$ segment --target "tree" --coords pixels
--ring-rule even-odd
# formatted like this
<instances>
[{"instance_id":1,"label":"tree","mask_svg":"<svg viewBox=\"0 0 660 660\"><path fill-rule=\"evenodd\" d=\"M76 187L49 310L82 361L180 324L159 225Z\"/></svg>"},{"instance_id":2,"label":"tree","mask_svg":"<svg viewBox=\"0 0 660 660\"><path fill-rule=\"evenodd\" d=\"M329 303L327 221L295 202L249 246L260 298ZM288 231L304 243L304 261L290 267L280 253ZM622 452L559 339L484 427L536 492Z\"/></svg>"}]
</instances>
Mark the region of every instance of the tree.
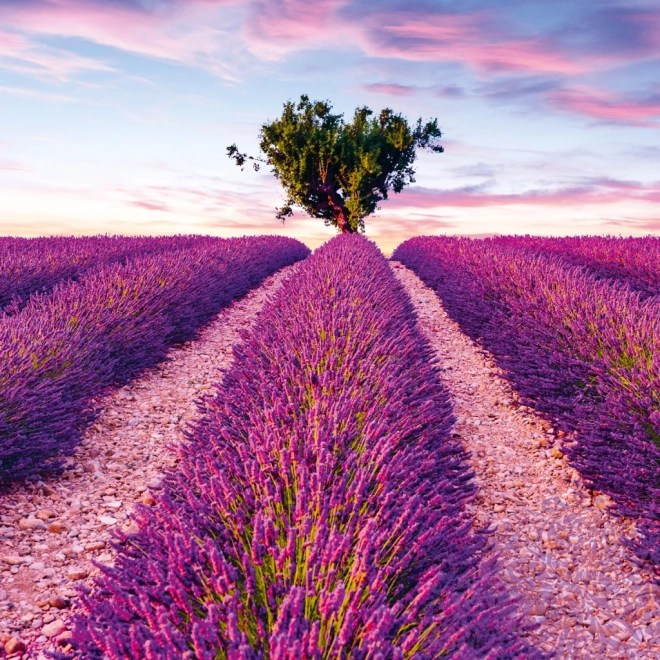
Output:
<instances>
[{"instance_id":1,"label":"tree","mask_svg":"<svg viewBox=\"0 0 660 660\"><path fill-rule=\"evenodd\" d=\"M336 226L340 233L364 232L364 218L377 210L379 201L388 199L389 190L399 193L407 185L415 181L413 165L418 147L440 153L445 150L436 142L442 135L435 119L424 124L420 118L412 129L404 117L386 107L377 117L366 105L356 109L351 123L345 123L342 114L332 114L330 102L312 101L304 94L297 105L290 101L285 104L281 118L262 125L260 132L260 149L264 157L252 157L240 152L235 144L227 148L228 155L242 170L247 160L252 160L255 171L263 163L272 166L272 172L281 182L287 195L287 200L276 216L283 221L293 213L292 206L302 207L310 216L323 218L326 225Z\"/></svg>"}]
</instances>

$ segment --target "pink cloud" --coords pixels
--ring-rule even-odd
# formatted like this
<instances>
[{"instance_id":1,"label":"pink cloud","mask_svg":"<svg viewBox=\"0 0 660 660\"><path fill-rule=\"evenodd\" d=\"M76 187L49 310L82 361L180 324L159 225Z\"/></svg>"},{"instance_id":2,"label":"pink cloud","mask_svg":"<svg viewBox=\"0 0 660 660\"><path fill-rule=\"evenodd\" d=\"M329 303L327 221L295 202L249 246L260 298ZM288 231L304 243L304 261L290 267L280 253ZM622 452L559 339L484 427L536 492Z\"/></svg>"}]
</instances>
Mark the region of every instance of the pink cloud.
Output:
<instances>
[{"instance_id":1,"label":"pink cloud","mask_svg":"<svg viewBox=\"0 0 660 660\"><path fill-rule=\"evenodd\" d=\"M112 71L112 67L103 62L62 50L45 46L16 33L0 30L0 68L42 79L54 79L65 81L76 75L89 72ZM2 8L0 8L0 19L2 19Z\"/></svg>"},{"instance_id":2,"label":"pink cloud","mask_svg":"<svg viewBox=\"0 0 660 660\"><path fill-rule=\"evenodd\" d=\"M587 185L547 191L541 190L531 190L520 193L504 194L486 193L477 187L473 187L445 190L440 190L418 187L409 189L383 203L383 208L431 208L445 207L474 208L493 206L518 206L522 205L545 206L574 206L612 204L630 201L640 201L656 203L660 200L660 186L645 186L641 184L603 180L600 185Z\"/></svg>"},{"instance_id":3,"label":"pink cloud","mask_svg":"<svg viewBox=\"0 0 660 660\"><path fill-rule=\"evenodd\" d=\"M187 186L160 185L152 186L139 190L131 190L119 189L119 193L135 198L125 203L152 211L176 211L205 217L217 215L225 216L233 212L242 217L248 216L257 218L262 222L275 217L274 203L270 208L263 200L263 190L254 195L224 189Z\"/></svg>"},{"instance_id":4,"label":"pink cloud","mask_svg":"<svg viewBox=\"0 0 660 660\"><path fill-rule=\"evenodd\" d=\"M343 47L352 41L351 30L337 14L340 9L349 3L344 0L264 0L252 4L243 28L243 32L249 50L261 59L277 59L291 52L306 48L332 45Z\"/></svg>"},{"instance_id":5,"label":"pink cloud","mask_svg":"<svg viewBox=\"0 0 660 660\"><path fill-rule=\"evenodd\" d=\"M232 77L231 66L223 57L236 41L229 30L223 6L236 3L232 0L209 2L202 0L188 0L161 7L159 11L149 11L133 6L74 0L58 0L54 2L39 0L35 2L0 5L0 23L31 35L51 35L80 38L104 45L150 57L198 66L225 77ZM68 75L87 68L108 70L108 66L90 59L38 46L14 35L0 43L0 56L4 47L6 57L19 57L26 51L31 53L32 64L52 71L56 78L62 67Z\"/></svg>"},{"instance_id":6,"label":"pink cloud","mask_svg":"<svg viewBox=\"0 0 660 660\"><path fill-rule=\"evenodd\" d=\"M650 98L638 100L620 97L618 98L604 92L590 88L579 87L550 92L546 97L554 106L563 111L584 115L597 120L616 122L649 127L660 126L660 93Z\"/></svg>"},{"instance_id":7,"label":"pink cloud","mask_svg":"<svg viewBox=\"0 0 660 660\"><path fill-rule=\"evenodd\" d=\"M153 211L166 212L171 212L171 209L165 203L153 201L142 200L138 201L134 201L128 202L133 206Z\"/></svg>"},{"instance_id":8,"label":"pink cloud","mask_svg":"<svg viewBox=\"0 0 660 660\"><path fill-rule=\"evenodd\" d=\"M660 231L660 216L653 218L605 218L602 223L605 226L616 226L628 228L634 227L633 228L655 232Z\"/></svg>"},{"instance_id":9,"label":"pink cloud","mask_svg":"<svg viewBox=\"0 0 660 660\"><path fill-rule=\"evenodd\" d=\"M262 38L297 43L319 35L328 30L328 23L333 21L337 10L347 3L340 0L319 0L312 2L305 0L266 0L254 4L248 23L249 28L253 29L255 34Z\"/></svg>"},{"instance_id":10,"label":"pink cloud","mask_svg":"<svg viewBox=\"0 0 660 660\"><path fill-rule=\"evenodd\" d=\"M473 12L466 14L456 14L419 16L414 14L375 15L369 30L365 32L363 46L367 53L374 56L416 61L440 61L465 63L478 70L486 72L513 71L528 71L564 74L577 74L590 70L584 59L580 61L564 54L547 40L540 38L519 38L510 36L493 24L491 12Z\"/></svg>"},{"instance_id":11,"label":"pink cloud","mask_svg":"<svg viewBox=\"0 0 660 660\"><path fill-rule=\"evenodd\" d=\"M459 222L454 217L435 209L462 209L496 207L572 207L606 205L628 202L660 203L660 182L648 185L633 181L626 181L607 178L593 178L580 180L580 185L552 190L529 190L518 193L500 194L488 192L478 185L456 189L440 190L415 186L381 203L381 209L368 223L375 231L410 231L411 226L419 233L457 227ZM236 217L236 226L240 225L243 217L267 227L274 221L275 207L279 200L260 188L247 192L204 186L164 186L151 186L139 191L121 190L136 200L127 203L150 210L182 212L208 218L218 217L227 218ZM296 211L293 223L303 222L308 218L303 211Z\"/></svg>"},{"instance_id":12,"label":"pink cloud","mask_svg":"<svg viewBox=\"0 0 660 660\"><path fill-rule=\"evenodd\" d=\"M497 11L473 11L460 14L407 10L386 12L376 6L363 8L344 0L264 0L254 5L245 24L244 33L251 51L261 57L270 54L278 56L308 47L331 46L336 49L347 49L358 45L368 56L412 61L451 62L466 64L482 72L527 71L571 75L585 72L593 68L584 57L576 58L563 52L549 40L542 37L514 37L496 22Z\"/></svg>"},{"instance_id":13,"label":"pink cloud","mask_svg":"<svg viewBox=\"0 0 660 660\"><path fill-rule=\"evenodd\" d=\"M376 83L364 85L362 87L365 91L380 94L392 96L409 96L414 94L416 90L416 87L397 84Z\"/></svg>"},{"instance_id":14,"label":"pink cloud","mask_svg":"<svg viewBox=\"0 0 660 660\"><path fill-rule=\"evenodd\" d=\"M455 229L458 225L457 221L442 215L428 214L411 214L404 217L398 216L389 216L385 213L381 212L376 215L367 219L367 223L370 229L377 234L382 234L386 233L396 235L408 234L415 235L421 235L444 229Z\"/></svg>"},{"instance_id":15,"label":"pink cloud","mask_svg":"<svg viewBox=\"0 0 660 660\"><path fill-rule=\"evenodd\" d=\"M20 34L77 37L132 53L202 68L227 79L238 79L247 51L261 60L277 59L294 52L310 48L329 48L333 51L360 48L369 56L423 62L445 62L465 65L482 73L527 72L567 76L600 69L649 56L655 37L640 51L610 52L586 47L578 52L555 35L521 34L505 23L507 12L500 7L490 10L467 10L463 13L442 13L428 9L387 10L374 3L339 0L167 0L155 3L96 2L92 0L33 0L29 2L0 3L0 22L13 32L0 32L0 65L26 73L51 72L57 79L67 79L79 72L96 69L109 70L108 64L36 44Z\"/></svg>"}]
</instances>

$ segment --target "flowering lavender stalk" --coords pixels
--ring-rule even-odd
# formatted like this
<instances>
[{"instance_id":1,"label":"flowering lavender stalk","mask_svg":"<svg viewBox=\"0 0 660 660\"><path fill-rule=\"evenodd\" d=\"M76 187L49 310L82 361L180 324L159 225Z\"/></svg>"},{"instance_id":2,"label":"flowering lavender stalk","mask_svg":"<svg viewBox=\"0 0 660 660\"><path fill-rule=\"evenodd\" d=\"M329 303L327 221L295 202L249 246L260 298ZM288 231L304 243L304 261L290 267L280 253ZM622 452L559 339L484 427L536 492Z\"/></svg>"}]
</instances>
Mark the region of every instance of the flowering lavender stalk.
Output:
<instances>
[{"instance_id":1,"label":"flowering lavender stalk","mask_svg":"<svg viewBox=\"0 0 660 660\"><path fill-rule=\"evenodd\" d=\"M180 464L165 479L159 506L138 510L139 534L122 538L114 568L105 567L94 590L82 598L86 615L77 618L74 635L81 657L167 659L404 659L408 658L501 659L542 657L518 638L509 599L494 575L492 562L481 560L487 537L473 532L464 506L476 493L462 447L448 433L452 418L447 394L431 364L431 349L416 327L412 305L377 247L359 235L335 237L296 269L234 351L235 361L214 396L204 401L204 415L180 450Z\"/></svg>"},{"instance_id":2,"label":"flowering lavender stalk","mask_svg":"<svg viewBox=\"0 0 660 660\"><path fill-rule=\"evenodd\" d=\"M125 382L141 370L163 358L169 345L186 340L217 311L279 268L305 257L310 251L298 241L281 237L256 237L224 240L205 238L188 248L132 258L124 265L115 262L83 275L79 282L64 282L55 286L51 295L35 294L21 313L3 318L0 324L0 486L39 471L57 469L63 457L73 452L86 426L95 416L93 399L110 386Z\"/></svg>"},{"instance_id":3,"label":"flowering lavender stalk","mask_svg":"<svg viewBox=\"0 0 660 660\"><path fill-rule=\"evenodd\" d=\"M564 448L588 485L613 497L617 513L638 518L639 539L630 545L641 558L649 560L660 573L660 320L656 298L643 299L624 284L598 279L556 257L537 255L503 242L433 237L409 239L395 250L393 257L411 268L440 295L450 313L473 338L478 339L495 356L525 401L550 417L575 441Z\"/></svg>"}]
</instances>

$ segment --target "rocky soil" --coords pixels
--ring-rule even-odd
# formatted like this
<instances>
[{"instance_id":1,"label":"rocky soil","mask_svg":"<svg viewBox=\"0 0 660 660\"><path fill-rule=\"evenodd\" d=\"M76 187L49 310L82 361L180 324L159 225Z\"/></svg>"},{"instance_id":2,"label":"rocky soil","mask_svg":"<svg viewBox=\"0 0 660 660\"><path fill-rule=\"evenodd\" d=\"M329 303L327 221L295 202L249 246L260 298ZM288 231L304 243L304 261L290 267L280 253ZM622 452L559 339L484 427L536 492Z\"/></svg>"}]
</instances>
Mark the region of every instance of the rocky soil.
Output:
<instances>
[{"instance_id":1,"label":"rocky soil","mask_svg":"<svg viewBox=\"0 0 660 660\"><path fill-rule=\"evenodd\" d=\"M651 660L660 659L660 590L647 569L638 566L619 540L623 535L634 535L634 523L608 515L608 499L603 495L585 490L576 471L572 469L560 451L560 440L549 423L533 411L519 405L507 382L501 378L492 358L460 331L458 325L448 318L438 298L414 273L396 262L392 268L414 302L420 325L435 350L442 376L451 396L457 421L453 430L472 454L471 459L480 493L471 508L480 527L494 526L493 551L499 555L500 576L520 599L521 615L539 625L528 636L541 649L557 652L555 657L562 660L608 658Z\"/></svg>"},{"instance_id":2,"label":"rocky soil","mask_svg":"<svg viewBox=\"0 0 660 660\"><path fill-rule=\"evenodd\" d=\"M113 563L113 550L108 544L116 528L131 529L131 512L137 503L153 505L162 471L177 461L169 446L181 442L186 425L200 414L196 402L218 382L232 361L232 347L238 340L238 332L252 323L268 297L294 269L295 265L277 272L259 287L218 314L202 331L199 338L169 351L168 360L128 385L112 393L100 402L103 411L87 434L62 476L26 485L20 484L0 496L0 649L15 658L39 658L47 648L69 649L69 622L76 609L77 589L81 584L91 584L98 570L92 562Z\"/></svg>"}]
</instances>

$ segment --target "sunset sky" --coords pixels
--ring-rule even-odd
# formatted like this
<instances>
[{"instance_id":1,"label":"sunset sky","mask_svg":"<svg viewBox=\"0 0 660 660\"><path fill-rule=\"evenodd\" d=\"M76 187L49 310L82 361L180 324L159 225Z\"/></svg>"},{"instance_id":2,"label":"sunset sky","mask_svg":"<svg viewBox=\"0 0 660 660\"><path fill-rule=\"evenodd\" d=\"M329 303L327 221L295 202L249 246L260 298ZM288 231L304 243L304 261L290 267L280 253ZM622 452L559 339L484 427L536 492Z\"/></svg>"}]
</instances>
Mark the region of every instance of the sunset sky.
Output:
<instances>
[{"instance_id":1,"label":"sunset sky","mask_svg":"<svg viewBox=\"0 0 660 660\"><path fill-rule=\"evenodd\" d=\"M473 235L499 233L641 235L660 232L660 2L563 0L490 1L286 0L0 0L0 234L24 235L112 233L133 234L207 233L222 236L275 232L297 237L314 247L335 232L300 211L283 226L274 215L284 196L270 172L241 171L226 158L226 147L235 141L242 150L256 154L259 125L278 116L285 101L307 94L313 99L326 99L349 118L357 105L392 108L412 119L437 117L444 136L445 154L421 154L417 162L417 183L382 204L382 209L366 222L367 234L387 251L411 235L450 233Z\"/></svg>"}]
</instances>

